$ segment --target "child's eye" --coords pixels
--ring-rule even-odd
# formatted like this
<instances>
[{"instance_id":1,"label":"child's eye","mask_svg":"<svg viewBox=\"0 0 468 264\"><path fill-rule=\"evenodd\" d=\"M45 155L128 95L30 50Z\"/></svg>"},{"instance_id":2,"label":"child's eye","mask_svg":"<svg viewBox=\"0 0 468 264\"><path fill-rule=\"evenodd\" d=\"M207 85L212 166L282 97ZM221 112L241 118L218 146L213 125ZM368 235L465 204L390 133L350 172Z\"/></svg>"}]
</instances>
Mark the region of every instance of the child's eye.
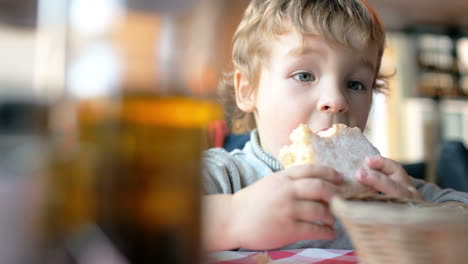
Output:
<instances>
[{"instance_id":1,"label":"child's eye","mask_svg":"<svg viewBox=\"0 0 468 264\"><path fill-rule=\"evenodd\" d=\"M366 90L366 87L362 82L358 81L348 81L346 85L347 87L348 88L352 90L358 91L362 90Z\"/></svg>"},{"instance_id":2,"label":"child's eye","mask_svg":"<svg viewBox=\"0 0 468 264\"><path fill-rule=\"evenodd\" d=\"M302 73L295 74L293 77L294 79L299 81L302 82L310 82L315 80L315 77L310 73L304 72L300 72Z\"/></svg>"}]
</instances>

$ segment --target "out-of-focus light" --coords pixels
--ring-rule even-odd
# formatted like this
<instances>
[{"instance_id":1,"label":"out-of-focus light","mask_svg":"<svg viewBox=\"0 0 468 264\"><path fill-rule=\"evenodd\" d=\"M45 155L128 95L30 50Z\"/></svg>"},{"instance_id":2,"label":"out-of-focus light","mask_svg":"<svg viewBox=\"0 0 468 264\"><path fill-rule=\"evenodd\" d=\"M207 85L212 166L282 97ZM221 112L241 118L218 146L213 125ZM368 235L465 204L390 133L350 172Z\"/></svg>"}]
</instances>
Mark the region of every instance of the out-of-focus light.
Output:
<instances>
[{"instance_id":1,"label":"out-of-focus light","mask_svg":"<svg viewBox=\"0 0 468 264\"><path fill-rule=\"evenodd\" d=\"M97 35L106 32L121 15L124 9L124 0L101 0L97 1L93 0L72 0L70 4L70 19L72 28L81 33L89 35Z\"/></svg>"},{"instance_id":2,"label":"out-of-focus light","mask_svg":"<svg viewBox=\"0 0 468 264\"><path fill-rule=\"evenodd\" d=\"M95 44L88 49L82 52L70 66L69 71L68 86L72 95L81 98L99 97L107 95L117 88L120 82L121 64L116 53L108 43L103 42Z\"/></svg>"},{"instance_id":3,"label":"out-of-focus light","mask_svg":"<svg viewBox=\"0 0 468 264\"><path fill-rule=\"evenodd\" d=\"M457 44L459 59L460 66L461 70L465 72L465 73L468 72L468 38L463 38L459 40Z\"/></svg>"}]
</instances>

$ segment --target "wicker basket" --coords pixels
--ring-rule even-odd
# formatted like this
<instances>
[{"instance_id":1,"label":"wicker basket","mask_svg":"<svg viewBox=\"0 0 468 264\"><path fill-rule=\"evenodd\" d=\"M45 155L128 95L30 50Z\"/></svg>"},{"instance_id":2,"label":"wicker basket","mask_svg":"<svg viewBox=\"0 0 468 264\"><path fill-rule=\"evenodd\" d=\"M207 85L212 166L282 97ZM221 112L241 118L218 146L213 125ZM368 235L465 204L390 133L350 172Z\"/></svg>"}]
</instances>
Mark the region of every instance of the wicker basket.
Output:
<instances>
[{"instance_id":1,"label":"wicker basket","mask_svg":"<svg viewBox=\"0 0 468 264\"><path fill-rule=\"evenodd\" d=\"M334 198L331 204L332 210L342 223L349 235L361 263L396 263L400 264L457 263L468 263L468 206L436 206L428 204L421 204L395 199L373 197L364 199L352 200L346 200L339 198Z\"/></svg>"}]
</instances>

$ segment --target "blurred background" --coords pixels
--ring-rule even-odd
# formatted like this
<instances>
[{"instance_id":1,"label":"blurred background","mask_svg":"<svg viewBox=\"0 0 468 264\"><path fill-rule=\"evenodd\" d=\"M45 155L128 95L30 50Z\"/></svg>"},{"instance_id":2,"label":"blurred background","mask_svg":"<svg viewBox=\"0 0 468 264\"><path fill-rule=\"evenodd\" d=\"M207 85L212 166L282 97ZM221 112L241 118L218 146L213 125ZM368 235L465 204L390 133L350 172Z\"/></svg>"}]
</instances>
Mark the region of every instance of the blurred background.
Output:
<instances>
[{"instance_id":1,"label":"blurred background","mask_svg":"<svg viewBox=\"0 0 468 264\"><path fill-rule=\"evenodd\" d=\"M73 136L76 120L67 111L64 102L94 100L116 93L168 93L169 87L185 87L179 94L187 93L216 101L216 86L221 73L230 71L231 39L249 0L98 0L0 0L0 135L46 134L50 131L59 131L65 139ZM387 30L388 41L381 70L388 73L396 72L396 76L390 80L390 95L375 95L367 132L369 137L383 155L408 165L414 175L442 184L440 170L447 170L443 177L451 178L453 168L441 168L441 164L458 163L453 173L462 174L462 182L450 183L445 186L463 189L468 185L466 146L468 142L468 18L468 1L450 0L441 1L437 0L368 0L382 17ZM29 151L29 155L20 154L16 167L36 161L42 156ZM21 138L2 137L3 147L25 141ZM2 169L13 166L10 159L3 158ZM32 145L40 152L40 140ZM447 142L451 144L445 153L444 147Z\"/></svg>"}]
</instances>

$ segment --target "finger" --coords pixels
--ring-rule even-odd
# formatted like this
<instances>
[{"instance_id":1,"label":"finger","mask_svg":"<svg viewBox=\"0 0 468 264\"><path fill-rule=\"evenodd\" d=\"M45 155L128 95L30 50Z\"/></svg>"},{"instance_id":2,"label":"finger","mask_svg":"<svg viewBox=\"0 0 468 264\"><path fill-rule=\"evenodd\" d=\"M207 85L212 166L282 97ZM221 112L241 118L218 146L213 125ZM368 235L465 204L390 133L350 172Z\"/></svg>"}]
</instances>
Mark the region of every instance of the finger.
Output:
<instances>
[{"instance_id":1,"label":"finger","mask_svg":"<svg viewBox=\"0 0 468 264\"><path fill-rule=\"evenodd\" d=\"M389 196L396 197L413 197L412 189L406 186L399 182L393 180L389 177L377 171L371 170L365 170L363 169L358 171L357 175L355 176L358 181L364 184L373 188L378 191L383 193Z\"/></svg>"},{"instance_id":2,"label":"finger","mask_svg":"<svg viewBox=\"0 0 468 264\"><path fill-rule=\"evenodd\" d=\"M307 179L302 179L294 181L293 183L295 195L295 198L301 200L320 200L328 202L338 193L338 187L330 182L325 181L321 179L313 178L305 178Z\"/></svg>"},{"instance_id":3,"label":"finger","mask_svg":"<svg viewBox=\"0 0 468 264\"><path fill-rule=\"evenodd\" d=\"M306 164L292 167L288 169L289 178L296 180L296 179L311 178L318 178L334 183L338 184L344 182L343 174L327 166L320 165L316 164Z\"/></svg>"},{"instance_id":4,"label":"finger","mask_svg":"<svg viewBox=\"0 0 468 264\"><path fill-rule=\"evenodd\" d=\"M373 157L368 157L364 160L369 168L380 171L384 174L389 176L395 180L400 181L404 183L409 183L406 171L404 169L401 164L393 160L379 156L371 156Z\"/></svg>"},{"instance_id":5,"label":"finger","mask_svg":"<svg viewBox=\"0 0 468 264\"><path fill-rule=\"evenodd\" d=\"M421 193L412 185L411 185L407 187L408 191L413 195L411 196L410 197L410 198L418 201L424 202L425 200Z\"/></svg>"},{"instance_id":6,"label":"finger","mask_svg":"<svg viewBox=\"0 0 468 264\"><path fill-rule=\"evenodd\" d=\"M299 221L297 222L296 223L295 232L294 232L296 239L294 240L312 240L333 239L336 235L336 233L333 227L327 225L315 224L317 223L303 222Z\"/></svg>"},{"instance_id":7,"label":"finger","mask_svg":"<svg viewBox=\"0 0 468 264\"><path fill-rule=\"evenodd\" d=\"M401 165L397 162L390 159L385 158L381 156L373 156L369 157L366 157L365 162L369 168L380 171L387 175L393 174L401 168Z\"/></svg>"},{"instance_id":8,"label":"finger","mask_svg":"<svg viewBox=\"0 0 468 264\"><path fill-rule=\"evenodd\" d=\"M298 200L300 201L296 201L295 206L294 218L298 220L312 222L321 223L332 226L334 224L335 220L329 209L325 204L318 202L314 202L302 200Z\"/></svg>"}]
</instances>

